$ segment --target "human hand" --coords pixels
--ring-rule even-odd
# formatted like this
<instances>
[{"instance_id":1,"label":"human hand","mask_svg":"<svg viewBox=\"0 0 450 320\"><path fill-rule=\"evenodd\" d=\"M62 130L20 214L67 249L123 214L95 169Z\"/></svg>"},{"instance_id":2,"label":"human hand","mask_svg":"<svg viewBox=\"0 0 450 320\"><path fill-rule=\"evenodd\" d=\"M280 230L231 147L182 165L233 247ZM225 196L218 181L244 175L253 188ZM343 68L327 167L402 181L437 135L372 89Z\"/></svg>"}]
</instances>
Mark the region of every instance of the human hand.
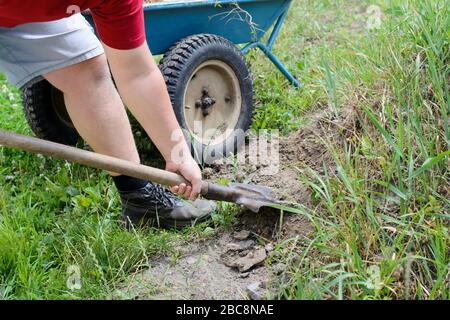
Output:
<instances>
[{"instance_id":1,"label":"human hand","mask_svg":"<svg viewBox=\"0 0 450 320\"><path fill-rule=\"evenodd\" d=\"M202 178L200 169L198 165L192 157L189 157L184 160L180 162L166 161L166 170L172 172L182 175L191 185L183 183L179 185L171 187L170 190L174 193L193 201L198 197L201 191L202 183Z\"/></svg>"}]
</instances>

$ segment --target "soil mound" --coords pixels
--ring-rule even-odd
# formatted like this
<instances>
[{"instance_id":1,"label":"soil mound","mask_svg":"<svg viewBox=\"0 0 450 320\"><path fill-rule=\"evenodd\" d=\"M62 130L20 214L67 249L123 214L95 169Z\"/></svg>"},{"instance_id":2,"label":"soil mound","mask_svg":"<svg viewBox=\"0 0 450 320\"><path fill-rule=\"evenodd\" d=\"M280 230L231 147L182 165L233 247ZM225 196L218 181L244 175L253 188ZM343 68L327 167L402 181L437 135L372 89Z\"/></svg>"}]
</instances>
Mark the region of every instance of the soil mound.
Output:
<instances>
[{"instance_id":1,"label":"soil mound","mask_svg":"<svg viewBox=\"0 0 450 320\"><path fill-rule=\"evenodd\" d=\"M299 246L312 236L313 228L305 216L294 214L280 214L278 210L265 209L256 214L243 209L235 224L233 231L220 233L212 239L180 245L178 249L180 254L174 263L169 257L156 257L150 261L152 268L133 278L134 288L138 290L138 297L145 299L243 299L247 298L258 299L274 297L276 294L277 282L284 272L282 264L269 265L264 262L273 252L278 243L295 238ZM273 188L275 196L281 200L285 200L306 205L310 202L310 191L298 178L301 171L308 167L320 172L325 169L329 172L335 172L334 161L328 150L330 145L339 148L345 140L350 138L356 126L356 112L352 109L342 109L338 117L330 110L313 115L301 129L287 137L281 138L278 143L271 146L272 150L265 152L250 153L252 140L242 152L247 152L241 159L256 157L258 161L246 161L237 165L229 160L219 161L203 172L206 179L216 180L226 178L226 180L265 185ZM277 160L272 156L277 153Z\"/></svg>"}]
</instances>

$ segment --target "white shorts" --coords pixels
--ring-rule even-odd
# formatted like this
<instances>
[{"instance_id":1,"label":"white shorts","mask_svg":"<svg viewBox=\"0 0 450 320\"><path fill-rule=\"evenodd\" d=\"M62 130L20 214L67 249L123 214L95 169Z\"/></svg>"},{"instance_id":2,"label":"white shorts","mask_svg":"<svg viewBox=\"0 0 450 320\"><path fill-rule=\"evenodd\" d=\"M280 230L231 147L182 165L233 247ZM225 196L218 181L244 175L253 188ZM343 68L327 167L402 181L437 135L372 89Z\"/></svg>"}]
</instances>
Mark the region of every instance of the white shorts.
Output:
<instances>
[{"instance_id":1,"label":"white shorts","mask_svg":"<svg viewBox=\"0 0 450 320\"><path fill-rule=\"evenodd\" d=\"M77 14L57 21L22 24L13 28L0 28L0 72L4 73L10 83L20 88L42 79L42 75L95 57L103 54L103 47L94 33L92 28L81 14Z\"/></svg>"}]
</instances>

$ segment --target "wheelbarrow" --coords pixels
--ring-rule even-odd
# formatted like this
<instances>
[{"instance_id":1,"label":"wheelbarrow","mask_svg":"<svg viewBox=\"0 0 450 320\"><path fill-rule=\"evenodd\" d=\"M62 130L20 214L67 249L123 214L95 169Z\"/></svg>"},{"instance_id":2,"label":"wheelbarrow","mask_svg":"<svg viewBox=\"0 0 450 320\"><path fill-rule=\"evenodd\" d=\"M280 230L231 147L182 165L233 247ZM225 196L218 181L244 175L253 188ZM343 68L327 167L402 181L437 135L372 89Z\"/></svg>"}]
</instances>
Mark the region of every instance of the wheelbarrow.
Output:
<instances>
[{"instance_id":1,"label":"wheelbarrow","mask_svg":"<svg viewBox=\"0 0 450 320\"><path fill-rule=\"evenodd\" d=\"M299 83L271 51L293 0L195 0L186 2L179 1L144 4L145 27L149 45L153 55L163 55L159 65L165 79L177 119L187 134L185 135L197 160L203 163L208 163L235 153L244 142L245 134L251 124L254 106L253 78L244 56L253 48L259 48L282 73L292 85L298 87ZM40 138L68 145L75 145L80 138L68 115L64 102L63 94L43 79L25 88L23 92L23 101L26 118L34 133ZM267 43L262 42L263 36L271 30ZM93 20L89 13L84 14L94 28Z\"/></svg>"}]
</instances>

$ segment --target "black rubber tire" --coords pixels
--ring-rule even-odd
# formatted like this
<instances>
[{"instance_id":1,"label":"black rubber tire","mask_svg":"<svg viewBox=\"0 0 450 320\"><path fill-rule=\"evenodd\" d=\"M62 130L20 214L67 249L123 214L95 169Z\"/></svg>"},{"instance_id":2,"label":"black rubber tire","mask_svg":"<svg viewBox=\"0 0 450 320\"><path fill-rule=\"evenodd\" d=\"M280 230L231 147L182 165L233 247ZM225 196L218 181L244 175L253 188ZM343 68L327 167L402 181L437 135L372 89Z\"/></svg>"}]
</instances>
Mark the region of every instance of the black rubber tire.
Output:
<instances>
[{"instance_id":1,"label":"black rubber tire","mask_svg":"<svg viewBox=\"0 0 450 320\"><path fill-rule=\"evenodd\" d=\"M166 53L160 62L160 68L163 74L178 122L182 128L187 130L187 126L184 114L184 93L189 80L196 68L206 61L211 60L219 60L227 64L234 72L239 82L242 98L242 103L239 118L234 129L241 129L244 133L250 126L254 110L254 101L253 80L252 75L247 65L245 58L237 48L229 41L222 37L209 34L199 34L182 39L170 48ZM194 157L201 163L210 163L214 160L229 156L229 152L236 153L241 145L245 143L245 137L241 135L236 135L232 134L225 140L221 143L211 146L207 146L196 140L194 137L185 135L191 146Z\"/></svg>"},{"instance_id":2,"label":"black rubber tire","mask_svg":"<svg viewBox=\"0 0 450 320\"><path fill-rule=\"evenodd\" d=\"M30 85L23 89L22 93L23 101L23 106L26 119L32 130L38 138L69 145L76 145L80 138L76 130L67 115L65 115L65 120L58 116L57 109L61 110L65 110L63 94L46 80L43 80Z\"/></svg>"}]
</instances>

